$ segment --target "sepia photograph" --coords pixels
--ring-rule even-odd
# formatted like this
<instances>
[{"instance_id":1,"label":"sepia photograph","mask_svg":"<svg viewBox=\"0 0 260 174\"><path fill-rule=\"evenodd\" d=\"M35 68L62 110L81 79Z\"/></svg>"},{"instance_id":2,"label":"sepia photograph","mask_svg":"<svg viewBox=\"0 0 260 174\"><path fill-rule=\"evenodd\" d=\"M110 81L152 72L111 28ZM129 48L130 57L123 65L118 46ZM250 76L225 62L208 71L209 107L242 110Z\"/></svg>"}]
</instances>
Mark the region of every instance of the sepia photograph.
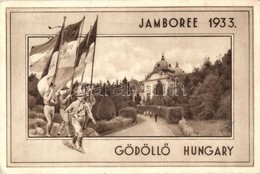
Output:
<instances>
[{"instance_id":1,"label":"sepia photograph","mask_svg":"<svg viewBox=\"0 0 260 174\"><path fill-rule=\"evenodd\" d=\"M6 16L6 86L7 90L6 111L6 166L13 168L25 167L54 168L59 167L68 169L84 167L190 167L255 167L254 126L254 73L253 26L254 14L253 7L245 6L186 6L90 7L51 7L7 7L5 12Z\"/></svg>"},{"instance_id":2,"label":"sepia photograph","mask_svg":"<svg viewBox=\"0 0 260 174\"><path fill-rule=\"evenodd\" d=\"M70 137L76 134L72 119L74 113L69 113L67 107L79 98L78 94L84 89L83 97L89 108L83 122L82 130L83 136L173 136L221 136L225 137L232 136L232 53L231 49L232 43L232 36L127 36L120 36L106 37L98 35L98 23L95 23L91 31L84 36L79 36L80 23L75 23L67 26L64 30L67 35L62 35L65 39L59 51L52 53L58 36L48 38L27 36L30 51L28 58L29 67L28 84L28 125L29 137ZM66 39L72 37L77 29L77 37L72 41ZM38 40L46 41L41 44L30 46ZM70 27L76 24L78 28L71 31ZM55 67L56 71L52 71L50 67ZM59 54L59 64L56 59ZM94 119L97 124L92 124ZM52 62L51 58L57 62ZM77 113L78 108L74 108Z\"/></svg>"}]
</instances>

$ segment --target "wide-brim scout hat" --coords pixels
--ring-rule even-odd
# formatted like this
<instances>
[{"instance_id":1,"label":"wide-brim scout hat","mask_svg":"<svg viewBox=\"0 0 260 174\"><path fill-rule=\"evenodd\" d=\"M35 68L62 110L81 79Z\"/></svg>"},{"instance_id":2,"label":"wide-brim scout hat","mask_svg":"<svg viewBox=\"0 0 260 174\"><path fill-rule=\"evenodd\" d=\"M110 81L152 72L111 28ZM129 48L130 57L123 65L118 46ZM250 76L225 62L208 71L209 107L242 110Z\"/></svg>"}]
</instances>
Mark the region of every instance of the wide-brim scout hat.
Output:
<instances>
[{"instance_id":1,"label":"wide-brim scout hat","mask_svg":"<svg viewBox=\"0 0 260 174\"><path fill-rule=\"evenodd\" d=\"M69 88L67 86L63 86L60 90L68 90Z\"/></svg>"}]
</instances>

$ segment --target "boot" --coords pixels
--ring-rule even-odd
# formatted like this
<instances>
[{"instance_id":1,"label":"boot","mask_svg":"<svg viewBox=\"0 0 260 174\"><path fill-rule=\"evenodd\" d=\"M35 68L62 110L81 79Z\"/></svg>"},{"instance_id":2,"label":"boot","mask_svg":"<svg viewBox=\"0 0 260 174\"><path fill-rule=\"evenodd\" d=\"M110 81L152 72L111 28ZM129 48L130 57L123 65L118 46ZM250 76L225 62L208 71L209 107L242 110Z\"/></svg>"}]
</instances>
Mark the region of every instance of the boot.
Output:
<instances>
[{"instance_id":1,"label":"boot","mask_svg":"<svg viewBox=\"0 0 260 174\"><path fill-rule=\"evenodd\" d=\"M68 146L71 148L77 150L76 146L75 142L76 144L77 139L77 135L75 135L74 137L73 135L72 143Z\"/></svg>"},{"instance_id":2,"label":"boot","mask_svg":"<svg viewBox=\"0 0 260 174\"><path fill-rule=\"evenodd\" d=\"M86 153L82 147L82 137L79 137L78 140L79 146L78 151L85 154Z\"/></svg>"},{"instance_id":3,"label":"boot","mask_svg":"<svg viewBox=\"0 0 260 174\"><path fill-rule=\"evenodd\" d=\"M77 140L77 135L73 136L73 144L75 144Z\"/></svg>"}]
</instances>

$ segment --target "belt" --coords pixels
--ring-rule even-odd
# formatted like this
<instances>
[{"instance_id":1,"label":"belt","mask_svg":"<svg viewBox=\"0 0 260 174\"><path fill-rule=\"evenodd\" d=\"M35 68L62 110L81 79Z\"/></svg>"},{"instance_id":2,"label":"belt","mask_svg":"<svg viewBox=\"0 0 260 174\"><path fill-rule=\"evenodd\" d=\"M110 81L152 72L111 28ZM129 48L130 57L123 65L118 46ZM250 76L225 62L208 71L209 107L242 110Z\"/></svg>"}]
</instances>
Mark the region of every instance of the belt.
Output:
<instances>
[{"instance_id":1,"label":"belt","mask_svg":"<svg viewBox=\"0 0 260 174\"><path fill-rule=\"evenodd\" d=\"M48 104L46 104L44 105L50 106L54 106L54 104L52 103Z\"/></svg>"}]
</instances>

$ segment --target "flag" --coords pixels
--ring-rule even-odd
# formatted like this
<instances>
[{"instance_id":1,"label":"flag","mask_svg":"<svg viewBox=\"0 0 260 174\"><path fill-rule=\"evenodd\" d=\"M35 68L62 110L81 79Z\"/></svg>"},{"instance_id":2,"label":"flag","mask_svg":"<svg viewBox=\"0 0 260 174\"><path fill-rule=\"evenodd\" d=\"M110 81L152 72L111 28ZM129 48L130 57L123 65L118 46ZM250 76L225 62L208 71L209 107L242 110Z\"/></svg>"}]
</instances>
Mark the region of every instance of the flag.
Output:
<instances>
[{"instance_id":1,"label":"flag","mask_svg":"<svg viewBox=\"0 0 260 174\"><path fill-rule=\"evenodd\" d=\"M62 62L63 60L61 56L59 67L57 71L55 83L54 91L56 91L60 88L65 85L70 81L72 80L73 72L74 69L74 77L76 77L82 74L85 68L85 65L92 62L93 57L94 43L96 40L96 36L97 26L96 22L95 22L92 28L84 38L79 45L78 49L76 51L78 51L78 56L76 53L75 58L77 57L77 60L73 59L73 61L76 61L72 64L68 63L67 64L71 66L62 66L63 63ZM89 34L90 38L89 36L89 41L87 44L87 38ZM75 53L75 49L74 47L73 52L74 53Z\"/></svg>"},{"instance_id":2,"label":"flag","mask_svg":"<svg viewBox=\"0 0 260 174\"><path fill-rule=\"evenodd\" d=\"M69 25L65 28L63 33L63 37L61 36L62 34L62 29L59 35L59 39L57 40L56 44L52 53L53 56L55 53L58 54L60 42L62 41L61 45L63 45L66 41L68 44L68 42L76 41L78 37L81 24L83 20L82 20L77 23ZM52 61L51 58L48 63L47 63L43 72L42 77L43 77L48 74L50 66L52 62L55 62L55 60ZM75 43L77 42L73 42Z\"/></svg>"},{"instance_id":3,"label":"flag","mask_svg":"<svg viewBox=\"0 0 260 174\"><path fill-rule=\"evenodd\" d=\"M82 42L80 43L78 51L79 51L77 59L75 64L77 68L77 66L81 63L84 62L85 57L86 59L86 53L87 55L90 50L91 45L96 41L97 27L97 19L94 23L93 27L92 28L89 32L84 38Z\"/></svg>"},{"instance_id":4,"label":"flag","mask_svg":"<svg viewBox=\"0 0 260 174\"><path fill-rule=\"evenodd\" d=\"M57 39L57 41L54 47L48 63L46 64L42 74L42 78L38 84L38 90L42 96L42 94L44 94L45 89L49 86L51 82L55 83L55 86L54 91L57 91L57 88L59 88L64 85L62 82L62 78L63 74L68 72L72 72L74 63L76 58L77 42L78 37L81 25L81 24L83 20L79 22L74 24L68 25L64 30L62 26L62 28ZM58 67L57 65L58 62Z\"/></svg>"},{"instance_id":5,"label":"flag","mask_svg":"<svg viewBox=\"0 0 260 174\"><path fill-rule=\"evenodd\" d=\"M33 46L32 45L29 57L29 62L30 70L32 71L39 72L43 72L45 66L48 62L50 58L54 47L57 41L58 35L56 35L56 36L52 38L46 42L42 44Z\"/></svg>"}]
</instances>

